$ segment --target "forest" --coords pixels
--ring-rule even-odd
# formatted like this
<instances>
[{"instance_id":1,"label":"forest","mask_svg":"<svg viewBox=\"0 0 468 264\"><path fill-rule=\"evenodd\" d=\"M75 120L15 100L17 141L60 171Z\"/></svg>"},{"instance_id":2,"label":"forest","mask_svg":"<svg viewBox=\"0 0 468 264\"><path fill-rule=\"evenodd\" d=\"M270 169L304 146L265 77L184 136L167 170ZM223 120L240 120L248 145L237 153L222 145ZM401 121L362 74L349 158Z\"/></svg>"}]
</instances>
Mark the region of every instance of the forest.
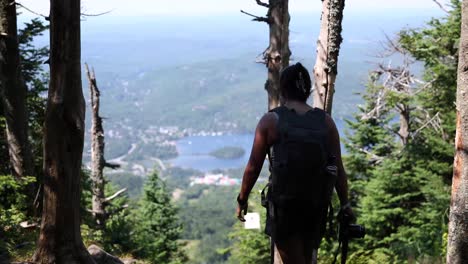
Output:
<instances>
[{"instance_id":1,"label":"forest","mask_svg":"<svg viewBox=\"0 0 468 264\"><path fill-rule=\"evenodd\" d=\"M264 264L271 263L270 239L264 232L266 213L261 204L260 193L269 178L269 163L265 163L248 202L250 212L259 212L261 229L246 229L235 216L236 202L256 123L264 113L280 105L280 72L298 60L309 68L314 88L309 103L333 116L340 132L344 165L348 176L349 198L359 224L366 227L366 237L350 242L347 263L437 263L460 264L468 262L468 0L425 0L435 11L419 25L399 26L395 32L374 33L375 43L358 46L363 41L348 42L346 32L364 32L346 16L353 1L321 0L319 15L306 15L305 20L316 20L314 39L301 40L293 22L305 17L296 15L289 0L248 0L263 10L265 16L234 10L256 30L242 32L244 39L232 32L201 35L198 26L187 25L192 49L170 42L159 45L196 55L157 54L158 43L137 40L137 33L121 29L123 35L134 33L134 41L140 45L142 57L119 55L110 66L102 61L114 61L110 52L120 44L107 41L108 50L90 46L85 36L101 37L99 33L82 33L96 24L86 24L88 20L105 18L113 12L89 13L81 0L50 0L50 14L35 10L26 1L0 0L0 263L73 263ZM335 210L332 223L320 245L317 263L332 264L339 248L337 219L339 210ZM173 28L142 16L144 36L151 26L164 42L182 22L178 21ZM218 55L230 50L229 43L242 51L230 57ZM373 63L358 54L360 50L372 51ZM333 209L341 208L336 192L332 198ZM152 56L172 61L165 66ZM243 51L252 48L261 55L256 56ZM203 23L214 24L213 20L200 19ZM303 59L302 50L312 55ZM208 38L209 44L197 38Z\"/></svg>"}]
</instances>

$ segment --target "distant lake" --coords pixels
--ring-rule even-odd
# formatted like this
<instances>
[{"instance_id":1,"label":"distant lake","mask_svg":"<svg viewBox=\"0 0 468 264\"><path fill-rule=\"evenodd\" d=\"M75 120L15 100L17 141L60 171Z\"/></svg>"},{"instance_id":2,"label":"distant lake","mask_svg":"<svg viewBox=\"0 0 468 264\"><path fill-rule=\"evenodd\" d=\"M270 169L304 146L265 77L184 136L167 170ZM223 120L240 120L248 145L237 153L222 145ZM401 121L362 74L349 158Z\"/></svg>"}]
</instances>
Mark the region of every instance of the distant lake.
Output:
<instances>
[{"instance_id":1,"label":"distant lake","mask_svg":"<svg viewBox=\"0 0 468 264\"><path fill-rule=\"evenodd\" d=\"M179 156L175 159L170 161L171 165L186 168L191 168L206 172L217 169L222 169L237 168L245 166L249 158L254 136L253 134L234 134L232 135L210 136L190 136L177 141L176 146ZM220 148L229 146L236 147L240 147L244 149L245 153L242 157L234 159L220 159L210 155L209 153Z\"/></svg>"},{"instance_id":2,"label":"distant lake","mask_svg":"<svg viewBox=\"0 0 468 264\"><path fill-rule=\"evenodd\" d=\"M249 158L254 137L254 134L231 134L233 135L210 136L191 136L181 139L176 142L176 146L179 156L169 162L174 166L195 169L205 172L208 172L217 169L227 169L244 167L247 163ZM235 159L220 159L210 155L208 153L223 147L240 147L244 149L245 153L242 157ZM343 126L344 122L341 120L335 120L341 136L342 138L344 137Z\"/></svg>"}]
</instances>

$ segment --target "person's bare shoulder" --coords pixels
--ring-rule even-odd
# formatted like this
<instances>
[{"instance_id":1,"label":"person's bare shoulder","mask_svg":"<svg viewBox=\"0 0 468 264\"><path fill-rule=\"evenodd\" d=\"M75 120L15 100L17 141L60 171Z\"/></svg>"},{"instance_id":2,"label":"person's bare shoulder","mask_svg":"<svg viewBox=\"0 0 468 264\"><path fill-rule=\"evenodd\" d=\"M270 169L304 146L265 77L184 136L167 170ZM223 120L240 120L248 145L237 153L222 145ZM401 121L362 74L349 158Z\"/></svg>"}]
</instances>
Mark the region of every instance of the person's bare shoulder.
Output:
<instances>
[{"instance_id":1,"label":"person's bare shoulder","mask_svg":"<svg viewBox=\"0 0 468 264\"><path fill-rule=\"evenodd\" d=\"M261 118L259 123L263 123L261 124L268 126L276 125L276 124L278 120L278 115L274 112L269 112L265 114L264 114L262 118Z\"/></svg>"},{"instance_id":2,"label":"person's bare shoulder","mask_svg":"<svg viewBox=\"0 0 468 264\"><path fill-rule=\"evenodd\" d=\"M279 118L277 114L273 112L269 112L265 114L264 114L262 118L260 120L257 127L257 131L265 135L268 139L268 143L270 144L276 140L277 136L277 131L276 129L278 121Z\"/></svg>"}]
</instances>

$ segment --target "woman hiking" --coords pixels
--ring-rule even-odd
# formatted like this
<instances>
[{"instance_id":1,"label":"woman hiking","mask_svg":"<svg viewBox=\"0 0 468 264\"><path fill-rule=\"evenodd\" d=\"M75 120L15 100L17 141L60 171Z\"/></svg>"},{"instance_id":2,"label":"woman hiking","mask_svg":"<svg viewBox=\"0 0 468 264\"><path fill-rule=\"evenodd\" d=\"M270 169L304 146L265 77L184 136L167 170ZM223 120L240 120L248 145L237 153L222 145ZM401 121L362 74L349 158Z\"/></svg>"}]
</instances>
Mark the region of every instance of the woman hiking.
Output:
<instances>
[{"instance_id":1,"label":"woman hiking","mask_svg":"<svg viewBox=\"0 0 468 264\"><path fill-rule=\"evenodd\" d=\"M311 93L311 79L306 68L299 63L283 69L280 78L280 98L281 106L272 110L264 115L257 125L251 154L244 173L240 192L237 198L237 216L240 221L245 221L244 216L247 212L248 201L249 195L257 180L266 157L268 156L271 173L266 200L263 204L267 209L267 222L265 231L271 238L279 253L284 264L307 264L316 263L318 249L325 230L328 207L333 189L336 189L343 212L354 219L354 215L348 200L347 176L343 167L341 155L339 134L332 118L321 109L313 108L307 104L307 100Z\"/></svg>"}]
</instances>

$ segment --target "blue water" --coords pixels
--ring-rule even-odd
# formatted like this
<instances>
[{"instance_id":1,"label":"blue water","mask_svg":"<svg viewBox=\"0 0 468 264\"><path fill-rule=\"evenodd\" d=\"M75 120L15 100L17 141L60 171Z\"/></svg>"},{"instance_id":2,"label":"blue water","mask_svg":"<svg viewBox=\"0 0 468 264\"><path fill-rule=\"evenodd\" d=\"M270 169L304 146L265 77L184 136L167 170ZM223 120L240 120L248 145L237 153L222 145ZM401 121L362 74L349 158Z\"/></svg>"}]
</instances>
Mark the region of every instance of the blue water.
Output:
<instances>
[{"instance_id":1,"label":"blue water","mask_svg":"<svg viewBox=\"0 0 468 264\"><path fill-rule=\"evenodd\" d=\"M170 161L171 165L185 168L190 168L202 171L207 172L217 169L227 169L244 167L248 161L254 137L254 134L231 134L233 135L209 136L190 136L177 141L176 146L179 155L177 158ZM209 153L217 149L228 146L244 148L245 153L242 157L235 159L220 159L209 155ZM343 129L344 123L342 120L336 120L336 124L342 137L344 137Z\"/></svg>"},{"instance_id":2,"label":"blue water","mask_svg":"<svg viewBox=\"0 0 468 264\"><path fill-rule=\"evenodd\" d=\"M170 161L171 165L185 168L191 168L206 172L218 169L224 169L244 167L248 161L253 141L253 134L236 134L232 135L212 136L190 136L177 141L176 145L179 156L175 159ZM217 149L228 146L244 148L245 153L242 157L235 159L220 159L209 155L209 153Z\"/></svg>"}]
</instances>

